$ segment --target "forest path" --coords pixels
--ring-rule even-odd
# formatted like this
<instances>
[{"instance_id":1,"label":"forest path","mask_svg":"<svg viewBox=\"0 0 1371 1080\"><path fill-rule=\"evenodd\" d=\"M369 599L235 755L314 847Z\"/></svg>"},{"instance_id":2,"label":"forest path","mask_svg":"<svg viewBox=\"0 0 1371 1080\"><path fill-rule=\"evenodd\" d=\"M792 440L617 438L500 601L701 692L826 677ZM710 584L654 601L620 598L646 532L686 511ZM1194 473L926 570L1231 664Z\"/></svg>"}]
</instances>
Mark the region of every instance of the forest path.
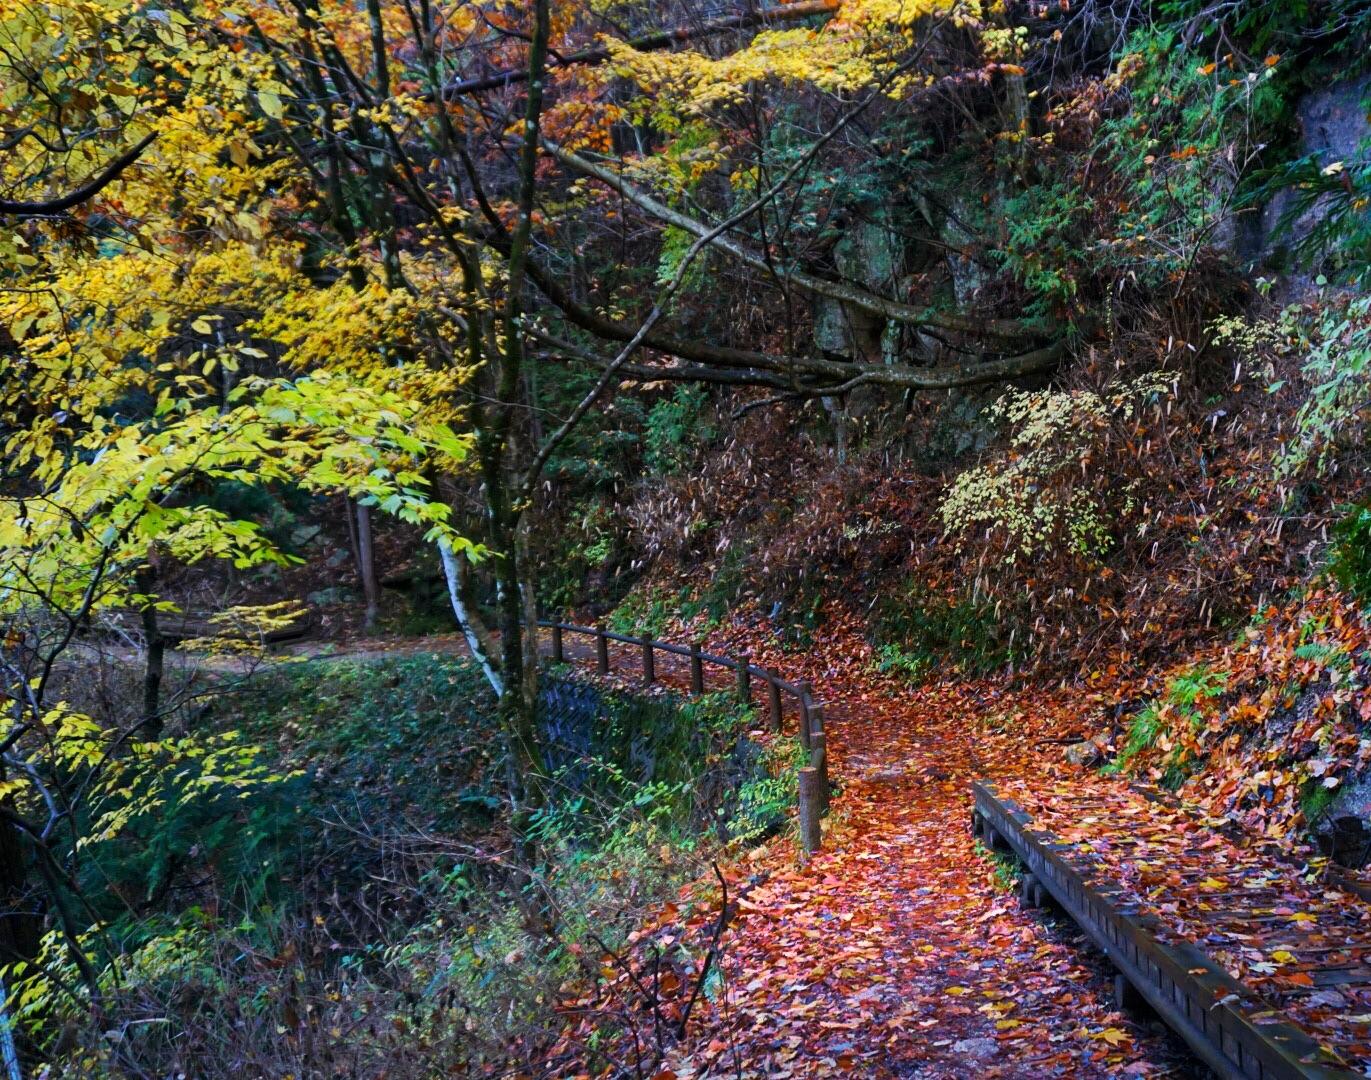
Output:
<instances>
[{"instance_id":1,"label":"forest path","mask_svg":"<svg viewBox=\"0 0 1371 1080\"><path fill-rule=\"evenodd\" d=\"M1158 1021L1142 1022L1114 1011L1110 971L1070 921L1025 911L975 848L970 829L973 778L1049 778L1072 770L1062 760L1060 717L1077 715L1065 695L1030 690L1009 694L996 682L947 682L910 689L861 675L849 664L832 679L815 682L824 710L835 776L843 786L820 853L801 866L790 839L773 841L728 874L741 887L754 878L722 943L723 992L697 1006L690 1039L667 1059L677 1078L715 1076L784 1078L838 1075L906 1078L1195 1076L1199 1067Z\"/></svg>"},{"instance_id":2,"label":"forest path","mask_svg":"<svg viewBox=\"0 0 1371 1080\"><path fill-rule=\"evenodd\" d=\"M1114 1011L1110 970L1070 922L1021 909L1016 896L976 851L970 829L972 779L1036 778L1045 782L1072 772L1061 757L1064 726L1076 721L1077 702L1053 692L1031 689L1009 692L996 681L950 681L911 688L865 674L865 664L850 658L821 670L786 671L787 676L815 675L817 693L824 703L833 773L842 788L825 823L824 850L801 865L789 837L762 846L726 872L736 893L745 892L719 952L723 991L700 999L690 1023L690 1037L671 1051L659 1076L753 1078L860 1076L897 1078L1185 1077L1198 1075L1198 1066L1158 1021L1142 1022ZM419 652L466 653L465 642L458 636L426 641L357 641L341 648L304 646L290 652L363 662ZM635 651L619 647L611 650L612 671L630 685L641 675ZM660 682L688 686L687 665L663 656L657 668ZM589 642L569 637L566 659L581 668L594 665L594 651ZM732 686L729 672L712 672L711 685ZM824 668L816 657L805 668Z\"/></svg>"}]
</instances>

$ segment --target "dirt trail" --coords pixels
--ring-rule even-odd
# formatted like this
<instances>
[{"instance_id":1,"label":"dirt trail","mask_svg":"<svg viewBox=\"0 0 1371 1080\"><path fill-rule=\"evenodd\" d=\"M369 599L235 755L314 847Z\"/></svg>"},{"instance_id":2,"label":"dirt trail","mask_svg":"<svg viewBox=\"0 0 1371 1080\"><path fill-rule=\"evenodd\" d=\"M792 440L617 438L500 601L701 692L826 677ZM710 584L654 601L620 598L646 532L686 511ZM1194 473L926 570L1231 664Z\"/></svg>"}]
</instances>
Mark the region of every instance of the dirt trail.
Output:
<instances>
[{"instance_id":1,"label":"dirt trail","mask_svg":"<svg viewBox=\"0 0 1371 1080\"><path fill-rule=\"evenodd\" d=\"M749 894L749 909L728 935L725 967L731 993L703 1018L722 1054L712 1073L776 1077L838 1074L907 1077L1184 1076L1187 1058L1160 1029L1140 1026L1114 1011L1105 972L1067 922L1050 926L1038 915L1021 910L974 850L969 828L971 779L983 776L1024 775L1049 768L1047 757L1033 752L1034 730L1011 722L999 733L984 722L989 711L1006 709L984 686L950 683L896 696L852 686L848 695L826 688L829 738L844 788L828 850L803 867L778 865L767 882Z\"/></svg>"},{"instance_id":2,"label":"dirt trail","mask_svg":"<svg viewBox=\"0 0 1371 1080\"><path fill-rule=\"evenodd\" d=\"M753 642L754 662L779 665L791 677L812 676L825 708L834 773L843 786L826 827L825 851L801 866L790 839L773 841L727 871L742 904L722 941L723 990L696 1006L688 1038L670 1053L661 1077L900 1077L904 1078L1185 1077L1203 1075L1190 1056L1159 1022L1141 1022L1114 1010L1111 971L1070 922L1026 911L972 843L970 782L977 778L1063 778L1075 770L1062 760L1062 733L1079 723L1079 702L1060 692L1031 690L1009 693L996 682L950 682L911 689L869 675L861 645L826 650L840 661L769 654ZM641 674L635 653L612 650L612 669L630 682ZM686 666L666 657L657 666L661 681L685 687ZM568 659L593 664L591 650L567 638ZM712 685L730 688L729 672L714 672Z\"/></svg>"}]
</instances>

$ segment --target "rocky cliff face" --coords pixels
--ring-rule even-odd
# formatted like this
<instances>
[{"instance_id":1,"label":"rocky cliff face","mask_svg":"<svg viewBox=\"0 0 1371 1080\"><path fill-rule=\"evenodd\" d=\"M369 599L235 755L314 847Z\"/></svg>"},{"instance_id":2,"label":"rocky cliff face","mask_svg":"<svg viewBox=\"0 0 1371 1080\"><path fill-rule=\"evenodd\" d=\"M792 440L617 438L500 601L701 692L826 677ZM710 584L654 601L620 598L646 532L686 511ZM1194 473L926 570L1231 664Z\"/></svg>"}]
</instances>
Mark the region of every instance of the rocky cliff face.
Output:
<instances>
[{"instance_id":1,"label":"rocky cliff face","mask_svg":"<svg viewBox=\"0 0 1371 1080\"><path fill-rule=\"evenodd\" d=\"M1366 160L1371 153L1371 74L1363 74L1306 94L1294 107L1300 129L1297 156L1314 158L1322 169ZM1283 190L1259 208L1238 215L1235 228L1229 231L1224 244L1231 255L1250 271L1291 269L1291 250L1314 232L1324 212L1320 201L1292 218L1294 192ZM1312 274L1294 274L1291 285L1297 290L1309 286Z\"/></svg>"}]
</instances>

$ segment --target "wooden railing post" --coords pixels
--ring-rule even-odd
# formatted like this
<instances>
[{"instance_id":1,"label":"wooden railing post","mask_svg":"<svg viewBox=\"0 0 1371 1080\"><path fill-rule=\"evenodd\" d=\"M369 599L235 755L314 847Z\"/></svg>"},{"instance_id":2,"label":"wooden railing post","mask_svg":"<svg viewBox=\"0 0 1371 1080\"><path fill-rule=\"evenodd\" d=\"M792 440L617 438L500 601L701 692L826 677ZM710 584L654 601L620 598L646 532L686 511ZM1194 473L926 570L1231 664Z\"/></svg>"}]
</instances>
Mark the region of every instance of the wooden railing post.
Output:
<instances>
[{"instance_id":1,"label":"wooden railing post","mask_svg":"<svg viewBox=\"0 0 1371 1080\"><path fill-rule=\"evenodd\" d=\"M691 681L692 693L699 695L704 692L703 666L701 655L701 647L699 641L691 641L690 649Z\"/></svg>"},{"instance_id":2,"label":"wooden railing post","mask_svg":"<svg viewBox=\"0 0 1371 1080\"><path fill-rule=\"evenodd\" d=\"M751 694L750 673L750 664L747 656L741 656L736 659L737 691L740 701L745 705L750 703Z\"/></svg>"},{"instance_id":3,"label":"wooden railing post","mask_svg":"<svg viewBox=\"0 0 1371 1080\"><path fill-rule=\"evenodd\" d=\"M798 771L798 810L800 842L803 850L807 855L818 851L821 845L821 816L822 812L820 779L817 771L812 767L804 767Z\"/></svg>"},{"instance_id":4,"label":"wooden railing post","mask_svg":"<svg viewBox=\"0 0 1371 1080\"><path fill-rule=\"evenodd\" d=\"M597 670L599 675L604 676L609 674L608 641L605 634L605 629L602 623L597 623L595 628L596 639Z\"/></svg>"},{"instance_id":5,"label":"wooden railing post","mask_svg":"<svg viewBox=\"0 0 1371 1080\"><path fill-rule=\"evenodd\" d=\"M798 684L799 694L799 736L801 744L806 750L810 748L812 692L811 685L808 681L802 681Z\"/></svg>"},{"instance_id":6,"label":"wooden railing post","mask_svg":"<svg viewBox=\"0 0 1371 1080\"><path fill-rule=\"evenodd\" d=\"M767 668L767 675L770 718L773 730L777 734L781 733L783 726L783 710L778 671L774 668Z\"/></svg>"},{"instance_id":7,"label":"wooden railing post","mask_svg":"<svg viewBox=\"0 0 1371 1080\"><path fill-rule=\"evenodd\" d=\"M826 750L826 738L822 729L811 733L811 741L810 762L819 777L820 797L821 810L826 812L829 807L831 794L828 773L828 762Z\"/></svg>"},{"instance_id":8,"label":"wooden railing post","mask_svg":"<svg viewBox=\"0 0 1371 1080\"><path fill-rule=\"evenodd\" d=\"M652 639L645 636L642 639L642 653L643 675L645 684L651 685L656 682L655 662Z\"/></svg>"},{"instance_id":9,"label":"wooden railing post","mask_svg":"<svg viewBox=\"0 0 1371 1080\"><path fill-rule=\"evenodd\" d=\"M551 626L552 638L552 656L554 663L560 664L565 662L563 636L563 630L561 624L555 623Z\"/></svg>"}]
</instances>

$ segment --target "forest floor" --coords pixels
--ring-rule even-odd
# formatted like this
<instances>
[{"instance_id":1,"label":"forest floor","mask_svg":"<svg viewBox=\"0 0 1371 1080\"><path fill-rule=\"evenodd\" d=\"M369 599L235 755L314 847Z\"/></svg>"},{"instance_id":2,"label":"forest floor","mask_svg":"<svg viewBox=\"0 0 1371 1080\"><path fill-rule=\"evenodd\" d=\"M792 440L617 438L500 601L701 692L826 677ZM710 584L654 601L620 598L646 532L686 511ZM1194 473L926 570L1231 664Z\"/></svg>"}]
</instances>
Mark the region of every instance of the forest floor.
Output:
<instances>
[{"instance_id":1,"label":"forest floor","mask_svg":"<svg viewBox=\"0 0 1371 1080\"><path fill-rule=\"evenodd\" d=\"M789 677L812 677L825 712L833 776L841 788L825 826L824 851L802 862L790 837L772 840L723 870L738 901L718 952L723 992L701 998L691 1018L690 1037L671 1050L657 1078L854 1076L927 1078L1154 1077L1200 1075L1193 1059L1162 1025L1115 1011L1111 971L1069 920L1021 909L1011 883L970 836L973 779L1057 779L1079 771L1062 759L1063 744L1080 734L1081 712L1062 691L1028 688L1009 691L998 680L950 681L910 687L870 673L860 655L837 660L772 656ZM466 653L465 642L456 635L420 641L358 641L341 646L296 645L293 655L370 660L422 652ZM593 650L568 637L567 659L581 667L593 664ZM668 659L658 665L661 682L685 685L684 666ZM627 651L614 657L614 672L632 683L637 657ZM696 925L701 954L712 919ZM670 912L657 927L670 929Z\"/></svg>"}]
</instances>

